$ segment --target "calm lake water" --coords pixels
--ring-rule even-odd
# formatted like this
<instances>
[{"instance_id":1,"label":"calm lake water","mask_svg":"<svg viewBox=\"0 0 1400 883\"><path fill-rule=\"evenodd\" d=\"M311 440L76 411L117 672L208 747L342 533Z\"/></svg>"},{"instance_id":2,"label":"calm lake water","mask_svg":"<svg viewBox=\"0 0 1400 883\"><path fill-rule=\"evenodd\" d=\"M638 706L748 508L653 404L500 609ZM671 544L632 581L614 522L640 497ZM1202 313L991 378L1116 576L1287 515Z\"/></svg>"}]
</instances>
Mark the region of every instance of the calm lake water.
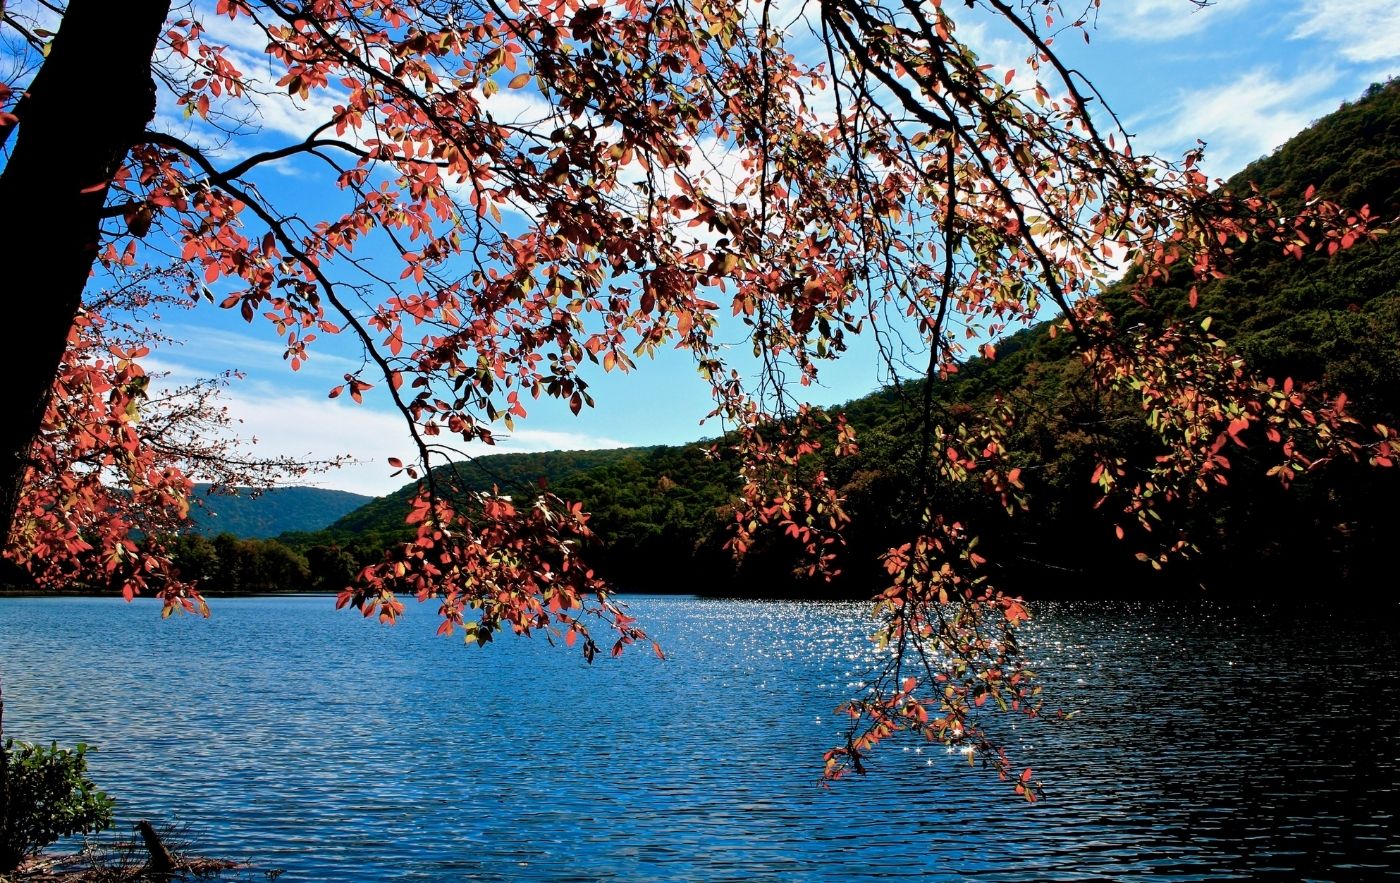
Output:
<instances>
[{"instance_id":1,"label":"calm lake water","mask_svg":"<svg viewBox=\"0 0 1400 883\"><path fill-rule=\"evenodd\" d=\"M890 743L865 777L820 788L821 753L841 739L833 708L856 689L871 665L864 605L765 603L636 597L630 607L670 653L665 663L641 651L586 666L577 653L536 640L503 640L483 650L434 635L433 607L410 605L407 620L390 629L334 609L329 598L220 599L211 620L159 619L154 604L87 599L0 599L0 662L8 736L97 744L90 775L118 799L121 819L179 820L201 851L283 870L282 880L751 880L822 880L1371 879L1400 877L1400 840L1393 808L1400 803L1400 607L1390 604L1338 611L1239 606L1091 605L1042 606L1024 644L1046 677L1052 705L1080 711L1069 724L1018 723L1019 756L1047 783L1048 801L1031 807L958 755L908 742Z\"/></svg>"}]
</instances>

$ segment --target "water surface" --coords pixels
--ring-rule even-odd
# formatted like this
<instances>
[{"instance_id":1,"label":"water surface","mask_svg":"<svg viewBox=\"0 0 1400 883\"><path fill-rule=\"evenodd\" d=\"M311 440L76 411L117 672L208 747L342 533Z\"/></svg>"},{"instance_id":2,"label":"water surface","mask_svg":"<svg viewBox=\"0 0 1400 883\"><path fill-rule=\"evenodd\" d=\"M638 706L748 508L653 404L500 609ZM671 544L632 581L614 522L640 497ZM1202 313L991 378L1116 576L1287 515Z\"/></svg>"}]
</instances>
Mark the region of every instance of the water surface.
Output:
<instances>
[{"instance_id":1,"label":"water surface","mask_svg":"<svg viewBox=\"0 0 1400 883\"><path fill-rule=\"evenodd\" d=\"M483 650L434 636L432 609L410 605L407 620L391 629L333 609L329 598L220 599L212 620L159 619L156 605L101 599L0 599L0 661L8 736L97 744L90 775L118 799L122 823L149 817L186 823L203 850L283 870L283 880L997 879L1400 879L1400 843L1391 804L1400 803L1400 646L1394 605L1355 610L1196 605L1078 605L1041 607L1025 643L1047 680L1052 704L1079 711L1069 724L1017 723L1016 751L1046 781L1049 800L1029 807L989 774L938 748L895 742L874 760L871 775L820 788L821 753L842 738L833 707L856 691L872 665L863 605L738 602L656 597L632 599L632 610L668 650L665 663L640 650L587 667L575 652L537 640L503 640Z\"/></svg>"}]
</instances>

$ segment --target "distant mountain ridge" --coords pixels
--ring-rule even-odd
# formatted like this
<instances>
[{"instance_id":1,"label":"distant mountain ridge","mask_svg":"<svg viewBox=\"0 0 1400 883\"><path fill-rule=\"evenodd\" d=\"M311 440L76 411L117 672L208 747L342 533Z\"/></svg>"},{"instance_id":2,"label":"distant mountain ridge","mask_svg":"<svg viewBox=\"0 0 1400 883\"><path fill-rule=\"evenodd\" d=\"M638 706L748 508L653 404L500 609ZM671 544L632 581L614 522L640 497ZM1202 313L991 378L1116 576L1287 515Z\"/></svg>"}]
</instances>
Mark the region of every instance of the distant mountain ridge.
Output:
<instances>
[{"instance_id":1,"label":"distant mountain ridge","mask_svg":"<svg viewBox=\"0 0 1400 883\"><path fill-rule=\"evenodd\" d=\"M238 495L210 494L210 484L197 484L196 489L196 504L191 507L192 532L207 536L229 533L243 539L266 539L290 532L311 532L321 530L345 515L373 501L375 497L344 491L302 486L270 489L256 495L249 489L243 487Z\"/></svg>"}]
</instances>

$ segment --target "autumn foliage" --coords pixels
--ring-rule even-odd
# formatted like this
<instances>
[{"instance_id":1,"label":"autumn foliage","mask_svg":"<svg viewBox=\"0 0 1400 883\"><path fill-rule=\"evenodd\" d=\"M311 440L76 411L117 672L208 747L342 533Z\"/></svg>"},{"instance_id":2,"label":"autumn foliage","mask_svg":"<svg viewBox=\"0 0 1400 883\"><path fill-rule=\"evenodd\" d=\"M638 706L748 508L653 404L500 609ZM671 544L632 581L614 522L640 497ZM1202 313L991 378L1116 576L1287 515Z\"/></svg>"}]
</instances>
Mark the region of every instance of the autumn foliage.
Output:
<instances>
[{"instance_id":1,"label":"autumn foliage","mask_svg":"<svg viewBox=\"0 0 1400 883\"><path fill-rule=\"evenodd\" d=\"M172 568L165 541L185 527L191 507L200 505L191 476L221 487L258 488L325 464L253 456L236 433L236 422L218 396L229 376L176 385L147 373L140 363L164 339L151 322L159 309L187 308L163 290L179 273L169 269L148 269L130 276L123 286L94 294L74 322L40 429L30 452L31 466L4 555L43 589L80 585L120 592L128 599L145 592L163 598L167 615L174 610L209 612L195 585Z\"/></svg>"},{"instance_id":2,"label":"autumn foliage","mask_svg":"<svg viewBox=\"0 0 1400 883\"><path fill-rule=\"evenodd\" d=\"M1226 272L1237 247L1257 242L1290 254L1341 250L1380 233L1376 217L1313 198L1289 212L1260 193L1220 190L1199 171L1196 152L1176 162L1140 155L1054 51L1055 40L1088 33L1091 10L1052 0L898 3L825 0L780 23L772 5L713 0L614 3L423 0L216 1L165 21L152 62L165 97L200 137L178 134L161 116L128 145L106 188L98 266L131 266L164 249L193 269L184 291L277 329L295 371L329 334L358 339L366 359L327 394L387 397L403 415L412 476L424 482L411 518L417 536L346 589L339 601L392 622L405 594L439 601L444 629L483 643L498 631L547 634L592 655L645 637L578 555L588 518L576 504L547 496L519 506L504 491L451 500L436 487L432 466L526 418L533 399L559 398L576 413L593 404L588 376L636 369L662 347L687 352L712 392L720 451L743 465L731 544L741 554L758 532L778 530L798 543L812 575L838 571L846 509L814 455L854 453L860 442L841 417L807 405L804 392L856 334L878 333L891 379L948 377L970 353L992 358L1002 334L1057 313L1096 388L1134 391L1162 453L1147 465L1106 458L1090 476L1127 529L1152 526L1158 502L1202 493L1227 480L1231 451L1259 435L1275 449L1279 482L1343 456L1389 465L1395 432L1352 422L1343 397L1255 376L1201 315L1158 329L1121 329L1096 295L1126 269L1142 302L1182 275L1203 283ZM904 729L987 757L1030 800L1039 792L979 723L986 710L1039 715L1040 698L1014 638L1027 608L990 585L972 526L923 506L919 538L884 553L888 584L876 592L877 640L895 650L873 691L850 702L851 737L827 756L829 776L857 770L881 739ZM200 603L167 571L156 535L136 544L111 495L172 521L182 515L189 481L139 438L142 350L98 345L94 318L77 313L36 443L7 553L48 580L102 571L131 592L155 588L174 606ZM935 409L926 384L918 472L922 490L949 483L978 488L1011 513L1029 505L1001 406L953 416ZM289 105L302 133L238 156L205 145ZM959 27L981 21L1020 39L1025 62L1010 70L981 62ZM315 203L277 203L263 185L275 164L291 164ZM60 45L72 18L124 17L124 9L73 2L53 41ZM6 94L7 125L26 138L26 82ZM1189 540L1145 540L1142 556L1159 564L1189 549ZM263 47L250 67L221 34ZM720 344L742 332L748 344L738 354Z\"/></svg>"}]
</instances>

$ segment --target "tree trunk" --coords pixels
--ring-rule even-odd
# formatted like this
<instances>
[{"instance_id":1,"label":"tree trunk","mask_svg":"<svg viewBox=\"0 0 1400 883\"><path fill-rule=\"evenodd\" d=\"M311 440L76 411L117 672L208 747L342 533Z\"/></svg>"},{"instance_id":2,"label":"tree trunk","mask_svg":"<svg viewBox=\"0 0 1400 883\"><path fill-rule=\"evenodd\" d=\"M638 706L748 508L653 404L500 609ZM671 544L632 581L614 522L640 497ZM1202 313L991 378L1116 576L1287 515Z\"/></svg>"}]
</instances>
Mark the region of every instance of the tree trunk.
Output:
<instances>
[{"instance_id":1,"label":"tree trunk","mask_svg":"<svg viewBox=\"0 0 1400 883\"><path fill-rule=\"evenodd\" d=\"M145 820L140 820L135 824L151 857L147 866L149 873L159 879L169 879L170 875L177 869L178 864L151 823Z\"/></svg>"},{"instance_id":2,"label":"tree trunk","mask_svg":"<svg viewBox=\"0 0 1400 883\"><path fill-rule=\"evenodd\" d=\"M25 344L28 356L11 360L1 400L0 448L0 538L10 536L30 447L38 431L50 390L99 247L101 214L112 175L155 113L155 88L151 73L152 57L170 5L169 0L71 0L49 53L15 111L20 120L11 156L0 177L0 247L6 280L6 345Z\"/></svg>"}]
</instances>

